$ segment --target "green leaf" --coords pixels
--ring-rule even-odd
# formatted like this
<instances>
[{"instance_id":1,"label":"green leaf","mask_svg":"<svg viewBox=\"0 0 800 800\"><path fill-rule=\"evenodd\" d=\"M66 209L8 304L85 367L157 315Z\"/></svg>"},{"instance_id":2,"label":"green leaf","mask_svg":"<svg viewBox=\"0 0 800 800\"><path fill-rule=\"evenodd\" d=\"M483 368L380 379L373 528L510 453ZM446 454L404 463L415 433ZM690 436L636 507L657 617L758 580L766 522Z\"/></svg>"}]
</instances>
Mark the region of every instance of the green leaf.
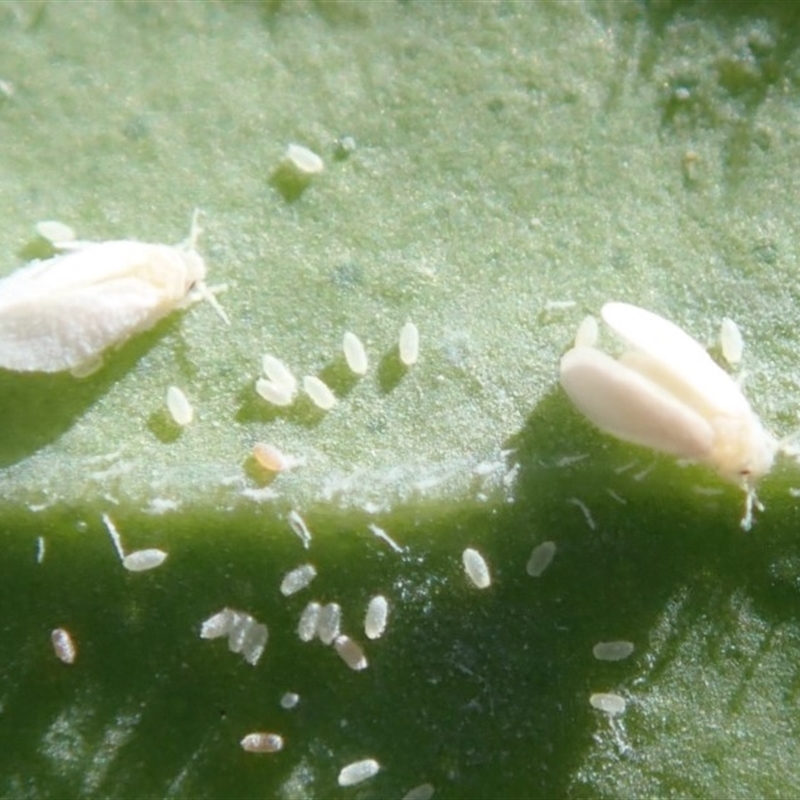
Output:
<instances>
[{"instance_id":1,"label":"green leaf","mask_svg":"<svg viewBox=\"0 0 800 800\"><path fill-rule=\"evenodd\" d=\"M597 433L574 411L557 385L557 364L582 318L612 298L639 304L675 321L715 353L722 317L733 317L745 335L746 394L775 435L790 434L796 420L798 29L794 3L545 3L297 2L289 3L6 3L0 6L0 194L4 275L48 252L33 230L39 220L61 219L83 239L177 244L186 238L193 208L206 212L199 247L232 326L204 303L176 313L107 354L103 368L88 378L4 372L0 378L0 532L4 555L0 572L0 794L4 797L401 797L416 784L431 783L438 797L794 796L798 791L796 704L800 556L796 544L795 465L785 458L759 488L766 507L749 535L738 530L744 497L705 468L682 466ZM265 352L283 359L297 375L322 376L339 398L326 413L301 396L289 409L268 406L254 391ZM297 618L309 600L342 604L344 631L363 645L370 667L352 672L330 647L297 639ZM266 652L256 666L199 634L202 621L226 606L242 610L270 627ZM169 554L163 566L141 574L123 570L101 519L105 513L116 523L126 552L157 547ZM304 185L287 179L281 160L290 142L321 155L326 169ZM261 440L300 462L272 480L252 462L252 446ZM387 634L372 643L362 632L367 600L380 592L391 603ZM482 592L469 584L460 559L465 547L477 548L489 562L493 585ZM348 373L340 345L348 329L364 341L371 365L363 379ZM354 790L337 787L339 769L364 757L379 761L380 773ZM170 422L164 398L170 384L186 392L197 418L183 430ZM420 363L405 369L396 353L400 328L409 319L421 330ZM286 571L308 561L319 571L309 589L285 599L277 589ZM245 754L238 742L253 730L280 733L286 746L275 754ZM547 539L558 545L554 562L540 578L525 573L531 549ZM69 630L78 648L74 665L58 662L48 639L57 626ZM612 639L631 641L636 651L623 662L598 662L591 648ZM616 692L628 701L625 715L611 719L588 704L593 692ZM307 552L288 523L294 509L314 536ZM288 690L301 695L292 711L279 705ZM373 534L377 524L402 550Z\"/></svg>"}]
</instances>

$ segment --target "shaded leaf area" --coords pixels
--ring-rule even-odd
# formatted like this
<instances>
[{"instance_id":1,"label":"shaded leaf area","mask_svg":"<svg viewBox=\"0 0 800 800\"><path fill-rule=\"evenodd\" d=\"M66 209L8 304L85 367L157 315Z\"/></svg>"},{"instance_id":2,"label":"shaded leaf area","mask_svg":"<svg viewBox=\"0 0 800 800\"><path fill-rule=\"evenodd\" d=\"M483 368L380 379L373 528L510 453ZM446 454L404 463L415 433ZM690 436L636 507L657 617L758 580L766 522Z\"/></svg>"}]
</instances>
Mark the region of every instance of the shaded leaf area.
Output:
<instances>
[{"instance_id":1,"label":"shaded leaf area","mask_svg":"<svg viewBox=\"0 0 800 800\"><path fill-rule=\"evenodd\" d=\"M641 791L677 797L707 794L787 796L800 784L794 753L800 552L788 531L795 513L774 495L787 489L781 473L767 482L768 508L749 536L737 530L741 496L697 468L683 468L593 435L554 398L542 405L547 425L557 422L567 442L580 433L586 448L573 454L560 449L529 457L543 420L535 414L515 444L522 459L515 504L436 517L399 515L378 521L406 551L399 555L368 531L363 521L308 515L314 539L307 552L285 522L243 514L212 518L116 516L126 549L157 546L170 550L164 566L145 574L125 573L98 519L83 520L76 510L4 524L2 585L4 674L2 790L3 796L282 797L346 796L335 784L339 768L356 759L377 758L381 773L358 790L358 797L400 796L417 783L432 782L440 797L640 796ZM351 672L329 646L301 643L294 632L301 609L311 599L342 604L345 632L363 643L371 664L363 673ZM224 606L242 609L269 625L270 637L262 662L252 668L221 641L200 640L199 623ZM391 611L385 638L369 643L362 629L367 602L376 592L388 596ZM483 592L468 584L460 554L467 545L479 549L489 562L494 583ZM277 590L284 572L309 560L320 573L308 590L286 599ZM282 753L260 756L244 753L237 742L255 730L278 732L287 742ZM594 691L615 691L628 699L628 713L614 724L587 703ZM57 625L70 629L79 649L75 665L65 667L52 654L48 632ZM594 643L618 639L631 640L637 650L623 663L596 662L591 653ZM541 578L528 577L524 567L534 544L555 540L557 556ZM288 690L301 695L296 710L281 710L279 699ZM34 561L36 534L47 541L44 563ZM781 770L761 769L768 758L780 757Z\"/></svg>"}]
</instances>

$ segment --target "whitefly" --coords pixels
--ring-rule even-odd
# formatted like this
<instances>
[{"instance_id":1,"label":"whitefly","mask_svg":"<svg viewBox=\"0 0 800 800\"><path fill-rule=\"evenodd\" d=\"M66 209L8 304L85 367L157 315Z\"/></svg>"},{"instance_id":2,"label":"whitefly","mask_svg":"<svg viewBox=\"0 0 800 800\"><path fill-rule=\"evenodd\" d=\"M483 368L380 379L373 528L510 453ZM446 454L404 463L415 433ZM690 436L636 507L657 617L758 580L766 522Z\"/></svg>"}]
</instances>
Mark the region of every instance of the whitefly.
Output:
<instances>
[{"instance_id":1,"label":"whitefly","mask_svg":"<svg viewBox=\"0 0 800 800\"><path fill-rule=\"evenodd\" d=\"M626 303L612 302L604 305L600 315L626 348L618 359L591 347L574 347L562 357L560 371L562 387L578 410L600 429L620 439L686 460L700 462L714 469L722 477L740 485L746 493L745 512L740 523L743 529L751 527L754 508L761 508L755 492L758 481L770 471L781 445L763 426L736 382L712 360L703 347L677 325L651 312Z\"/></svg>"},{"instance_id":2,"label":"whitefly","mask_svg":"<svg viewBox=\"0 0 800 800\"><path fill-rule=\"evenodd\" d=\"M182 245L172 246L128 240L97 242L69 242L70 251L44 261L33 262L0 281L0 367L16 371L49 373L70 370L79 375L91 374L99 363L103 353L111 347L118 347L134 335L153 327L160 319L201 299L208 299L227 322L226 316L206 284L206 264L195 248L200 231L196 211L189 239Z\"/></svg>"}]
</instances>

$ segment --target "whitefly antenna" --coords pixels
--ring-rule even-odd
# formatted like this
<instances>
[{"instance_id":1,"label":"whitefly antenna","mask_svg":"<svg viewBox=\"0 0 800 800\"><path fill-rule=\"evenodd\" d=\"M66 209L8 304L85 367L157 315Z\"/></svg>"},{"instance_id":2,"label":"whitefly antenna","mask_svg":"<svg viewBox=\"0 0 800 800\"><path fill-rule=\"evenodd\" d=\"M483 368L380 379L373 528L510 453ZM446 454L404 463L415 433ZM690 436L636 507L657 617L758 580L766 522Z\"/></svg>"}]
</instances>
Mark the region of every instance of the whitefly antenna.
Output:
<instances>
[{"instance_id":1,"label":"whitefly antenna","mask_svg":"<svg viewBox=\"0 0 800 800\"><path fill-rule=\"evenodd\" d=\"M207 301L226 324L231 325L230 320L226 312L216 298L216 294L227 290L227 284L209 286L203 281L198 281L192 289L192 293L199 299ZM192 215L189 237L181 243L180 248L196 253L199 238L203 231L200 222L205 213L201 208L195 208Z\"/></svg>"}]
</instances>

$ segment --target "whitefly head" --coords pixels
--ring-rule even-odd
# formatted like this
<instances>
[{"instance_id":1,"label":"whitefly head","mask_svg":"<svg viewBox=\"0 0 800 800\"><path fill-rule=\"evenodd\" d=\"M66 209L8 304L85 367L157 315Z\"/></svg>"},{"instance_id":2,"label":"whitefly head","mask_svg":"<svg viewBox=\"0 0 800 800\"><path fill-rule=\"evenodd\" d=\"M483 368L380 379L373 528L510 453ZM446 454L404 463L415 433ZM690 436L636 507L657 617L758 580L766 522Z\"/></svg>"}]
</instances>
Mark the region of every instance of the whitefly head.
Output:
<instances>
[{"instance_id":1,"label":"whitefly head","mask_svg":"<svg viewBox=\"0 0 800 800\"><path fill-rule=\"evenodd\" d=\"M717 470L721 476L750 488L754 489L759 480L770 472L780 447L778 440L764 428L758 416L751 409L748 414L737 417L720 416L711 420L711 424L715 432L711 455L709 461Z\"/></svg>"},{"instance_id":2,"label":"whitefly head","mask_svg":"<svg viewBox=\"0 0 800 800\"><path fill-rule=\"evenodd\" d=\"M188 303L204 300L208 301L217 313L226 324L231 324L228 316L217 300L215 294L228 288L225 285L210 287L205 283L207 268L204 260L197 250L197 242L202 231L200 220L203 212L199 209L195 209L193 213L189 237L175 251L176 255L181 259L183 267L184 295Z\"/></svg>"}]
</instances>

